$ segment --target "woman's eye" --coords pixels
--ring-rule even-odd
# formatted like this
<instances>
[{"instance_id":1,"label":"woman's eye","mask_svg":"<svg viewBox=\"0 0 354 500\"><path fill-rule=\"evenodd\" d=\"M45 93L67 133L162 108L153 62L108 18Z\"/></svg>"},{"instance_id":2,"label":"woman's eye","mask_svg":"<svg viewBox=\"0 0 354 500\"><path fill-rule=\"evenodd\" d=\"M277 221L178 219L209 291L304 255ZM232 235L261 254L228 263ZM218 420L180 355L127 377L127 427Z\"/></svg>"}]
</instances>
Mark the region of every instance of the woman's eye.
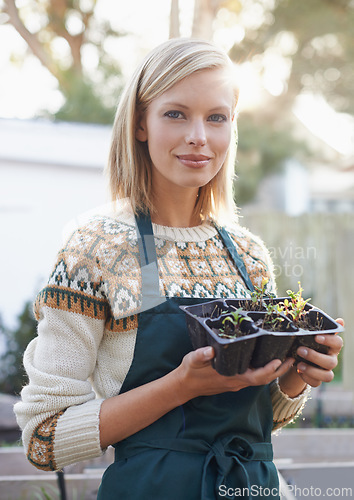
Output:
<instances>
[{"instance_id":1,"label":"woman's eye","mask_svg":"<svg viewBox=\"0 0 354 500\"><path fill-rule=\"evenodd\" d=\"M170 118L177 119L182 117L182 113L178 111L169 111L165 113L165 117L166 116Z\"/></svg>"},{"instance_id":2,"label":"woman's eye","mask_svg":"<svg viewBox=\"0 0 354 500\"><path fill-rule=\"evenodd\" d=\"M225 115L221 114L214 114L209 117L209 121L216 122L223 122L227 120L227 117Z\"/></svg>"}]
</instances>

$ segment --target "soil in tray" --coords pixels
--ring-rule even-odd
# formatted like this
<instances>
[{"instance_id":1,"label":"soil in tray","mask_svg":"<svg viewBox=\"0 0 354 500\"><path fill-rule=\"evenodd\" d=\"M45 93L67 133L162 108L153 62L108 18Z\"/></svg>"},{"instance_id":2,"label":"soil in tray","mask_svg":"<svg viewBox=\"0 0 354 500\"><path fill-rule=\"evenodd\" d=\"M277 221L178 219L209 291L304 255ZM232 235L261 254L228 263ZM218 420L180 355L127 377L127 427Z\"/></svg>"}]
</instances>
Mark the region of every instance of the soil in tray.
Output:
<instances>
[{"instance_id":1,"label":"soil in tray","mask_svg":"<svg viewBox=\"0 0 354 500\"><path fill-rule=\"evenodd\" d=\"M320 331L325 329L323 319L319 313L318 312L315 318L311 318L309 314L307 313L306 313L301 315L301 316L298 320L294 321L294 325L300 329L308 331Z\"/></svg>"},{"instance_id":2,"label":"soil in tray","mask_svg":"<svg viewBox=\"0 0 354 500\"><path fill-rule=\"evenodd\" d=\"M283 317L280 316L274 313L269 314L265 314L260 318L255 320L255 326L262 329L267 331L278 332L286 332L293 329L290 328L291 323Z\"/></svg>"},{"instance_id":3,"label":"soil in tray","mask_svg":"<svg viewBox=\"0 0 354 500\"><path fill-rule=\"evenodd\" d=\"M221 374L227 376L231 376L237 373L244 373L250 365L251 358L257 338L258 330L254 325L253 321L245 319L243 315L238 317L232 317L232 313L228 313L216 319L207 319L203 321L204 323L208 338L208 344L214 348L215 352L215 357L213 361L214 368ZM237 325L240 319L242 319L238 330ZM236 332L234 323L232 322L236 322Z\"/></svg>"},{"instance_id":4,"label":"soil in tray","mask_svg":"<svg viewBox=\"0 0 354 500\"><path fill-rule=\"evenodd\" d=\"M253 324L252 319L244 315L240 314L240 310L236 310L226 314L221 321L221 325L218 325L218 328L212 328L212 331L219 337L223 339L233 339L248 335L250 331L249 327L251 323Z\"/></svg>"},{"instance_id":5,"label":"soil in tray","mask_svg":"<svg viewBox=\"0 0 354 500\"><path fill-rule=\"evenodd\" d=\"M216 328L212 328L212 331L219 337L223 339L233 339L245 336L250 334L246 331L242 331L238 325L235 328L234 326L226 327L222 332L221 330Z\"/></svg>"},{"instance_id":6,"label":"soil in tray","mask_svg":"<svg viewBox=\"0 0 354 500\"><path fill-rule=\"evenodd\" d=\"M261 302L255 302L250 299L239 300L239 305L236 306L239 307L246 312L262 312L266 311L265 303L263 301ZM231 306L235 307L232 300L227 300L226 303Z\"/></svg>"},{"instance_id":7,"label":"soil in tray","mask_svg":"<svg viewBox=\"0 0 354 500\"><path fill-rule=\"evenodd\" d=\"M193 316L201 318L209 318L213 319L217 318L222 314L228 312L227 307L225 307L224 301L219 299L220 300L216 300L200 304L197 304L193 306L185 307L185 310L189 311Z\"/></svg>"}]
</instances>

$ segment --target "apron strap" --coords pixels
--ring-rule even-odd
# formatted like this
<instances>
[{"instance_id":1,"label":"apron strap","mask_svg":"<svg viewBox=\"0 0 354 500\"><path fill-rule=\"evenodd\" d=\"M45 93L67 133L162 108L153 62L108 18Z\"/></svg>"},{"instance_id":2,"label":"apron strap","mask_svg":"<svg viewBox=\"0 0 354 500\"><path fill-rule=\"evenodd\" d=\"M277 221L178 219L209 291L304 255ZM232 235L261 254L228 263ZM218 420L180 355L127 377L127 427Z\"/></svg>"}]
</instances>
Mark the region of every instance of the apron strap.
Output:
<instances>
[{"instance_id":1,"label":"apron strap","mask_svg":"<svg viewBox=\"0 0 354 500\"><path fill-rule=\"evenodd\" d=\"M249 291L254 292L254 287L252 283L243 261L236 249L235 245L230 236L224 227L221 227L215 224L215 226L219 233L223 241L235 263L241 276L243 279Z\"/></svg>"},{"instance_id":2,"label":"apron strap","mask_svg":"<svg viewBox=\"0 0 354 500\"><path fill-rule=\"evenodd\" d=\"M141 311L147 310L164 302L166 298L160 296L159 289L159 278L157 258L151 219L149 214L144 214L140 213L136 218L136 223L138 231L138 244L140 259L142 282L142 302ZM230 254L244 282L249 290L253 292L254 288L243 261L238 253L234 243L225 228L219 226L214 224L223 242Z\"/></svg>"},{"instance_id":3,"label":"apron strap","mask_svg":"<svg viewBox=\"0 0 354 500\"><path fill-rule=\"evenodd\" d=\"M166 297L160 296L159 289L159 278L157 258L152 225L150 216L141 213L136 217L136 221L138 233L138 245L140 261L142 284L141 290L142 296L141 312L150 309L159 305L167 300Z\"/></svg>"}]
</instances>

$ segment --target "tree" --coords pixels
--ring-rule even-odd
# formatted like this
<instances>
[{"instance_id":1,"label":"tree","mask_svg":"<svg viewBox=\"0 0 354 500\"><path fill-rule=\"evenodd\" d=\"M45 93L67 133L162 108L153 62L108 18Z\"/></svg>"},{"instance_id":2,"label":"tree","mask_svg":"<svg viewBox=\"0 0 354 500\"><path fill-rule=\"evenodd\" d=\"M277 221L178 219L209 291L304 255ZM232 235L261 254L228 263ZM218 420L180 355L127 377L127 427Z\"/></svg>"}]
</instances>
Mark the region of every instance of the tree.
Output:
<instances>
[{"instance_id":1,"label":"tree","mask_svg":"<svg viewBox=\"0 0 354 500\"><path fill-rule=\"evenodd\" d=\"M27 44L32 53L57 80L59 88L65 98L65 103L57 115L62 119L90 122L109 123L113 120L114 109L121 85L119 65L107 53L104 48L104 43L111 37L116 37L122 35L113 30L109 22L99 22L95 14L96 0L88 0L84 2L79 0L26 0L20 4L15 0L3 0L0 4L0 10L6 17L6 22L12 25ZM97 69L93 74L85 67L84 54L89 47L91 56L97 60ZM59 44L61 48L61 55L57 56Z\"/></svg>"},{"instance_id":2,"label":"tree","mask_svg":"<svg viewBox=\"0 0 354 500\"><path fill-rule=\"evenodd\" d=\"M354 98L351 89L354 78L354 50L352 40L352 28L354 24L354 4L352 0L313 0L306 2L296 2L289 0L195 0L193 20L192 37L213 39L217 31L227 31L228 37L237 39L228 52L230 56L237 63L250 62L258 68L269 91L270 103L274 110L273 117L281 110L283 116L290 110L297 95L304 91L321 94L339 111L354 113ZM270 89L267 83L269 75L274 75L277 69L281 67L278 89Z\"/></svg>"},{"instance_id":3,"label":"tree","mask_svg":"<svg viewBox=\"0 0 354 500\"><path fill-rule=\"evenodd\" d=\"M22 361L24 351L28 344L36 335L36 321L32 312L32 303L28 301L25 305L23 310L18 319L18 326L13 331L5 328L0 321L0 331L2 331L5 341L5 348L4 352L0 357L0 392L10 394L18 395L26 381L26 376Z\"/></svg>"},{"instance_id":4,"label":"tree","mask_svg":"<svg viewBox=\"0 0 354 500\"><path fill-rule=\"evenodd\" d=\"M213 34L213 22L215 18L216 14L220 7L222 2L219 0L195 0L194 9L193 23L192 30L192 37L197 38L211 39Z\"/></svg>"},{"instance_id":5,"label":"tree","mask_svg":"<svg viewBox=\"0 0 354 500\"><path fill-rule=\"evenodd\" d=\"M195 0L194 7L192 33L192 37L197 38L202 38L210 40L213 38L214 30L214 22L220 9L226 9L230 13L239 13L242 8L241 0Z\"/></svg>"},{"instance_id":6,"label":"tree","mask_svg":"<svg viewBox=\"0 0 354 500\"><path fill-rule=\"evenodd\" d=\"M267 38L270 40L266 47L271 47L278 43L286 43L286 36L292 47L286 57L291 57L291 71L287 87L287 94L293 98L303 91L322 94L333 107L339 111L354 113L354 101L351 89L354 78L354 53L351 34L354 23L354 4L349 0L312 0L308 2L292 2L288 0L280 1L274 11L274 22L269 26ZM265 41L262 36L260 42Z\"/></svg>"},{"instance_id":7,"label":"tree","mask_svg":"<svg viewBox=\"0 0 354 500\"><path fill-rule=\"evenodd\" d=\"M238 159L236 172L240 175L235 187L237 202L243 204L254 196L260 180L266 175L280 170L286 158L294 156L304 160L309 158L310 150L294 139L292 130L294 122L292 111L297 96L303 92L322 95L337 111L354 113L354 99L351 87L354 80L354 52L352 40L352 27L354 23L354 3L350 0L313 0L306 2L294 2L290 0L195 0L192 36L210 39L228 40L230 58L240 66L250 63L256 68L264 86L261 106L240 115Z\"/></svg>"},{"instance_id":8,"label":"tree","mask_svg":"<svg viewBox=\"0 0 354 500\"><path fill-rule=\"evenodd\" d=\"M180 37L180 30L179 9L179 0L171 0L170 21L169 38L176 38Z\"/></svg>"}]
</instances>

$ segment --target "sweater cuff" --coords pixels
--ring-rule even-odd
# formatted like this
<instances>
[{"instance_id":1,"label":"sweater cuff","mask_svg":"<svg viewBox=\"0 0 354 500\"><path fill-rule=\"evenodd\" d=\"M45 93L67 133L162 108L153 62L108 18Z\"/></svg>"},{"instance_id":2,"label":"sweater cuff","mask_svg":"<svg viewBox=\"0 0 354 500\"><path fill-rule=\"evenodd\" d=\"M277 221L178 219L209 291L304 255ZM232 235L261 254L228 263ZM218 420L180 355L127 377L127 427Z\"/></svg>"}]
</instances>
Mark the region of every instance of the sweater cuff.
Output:
<instances>
[{"instance_id":1,"label":"sweater cuff","mask_svg":"<svg viewBox=\"0 0 354 500\"><path fill-rule=\"evenodd\" d=\"M68 465L83 460L100 457L104 453L100 447L99 418L100 409L103 399L96 399L80 405L69 407L59 419L57 425L55 433L54 452L57 469L59 470Z\"/></svg>"},{"instance_id":2,"label":"sweater cuff","mask_svg":"<svg viewBox=\"0 0 354 500\"><path fill-rule=\"evenodd\" d=\"M279 429L294 420L301 412L311 392L311 387L307 384L303 391L298 396L294 398L289 397L288 395L281 390L278 379L270 385L270 391L273 407L273 430Z\"/></svg>"}]
</instances>

